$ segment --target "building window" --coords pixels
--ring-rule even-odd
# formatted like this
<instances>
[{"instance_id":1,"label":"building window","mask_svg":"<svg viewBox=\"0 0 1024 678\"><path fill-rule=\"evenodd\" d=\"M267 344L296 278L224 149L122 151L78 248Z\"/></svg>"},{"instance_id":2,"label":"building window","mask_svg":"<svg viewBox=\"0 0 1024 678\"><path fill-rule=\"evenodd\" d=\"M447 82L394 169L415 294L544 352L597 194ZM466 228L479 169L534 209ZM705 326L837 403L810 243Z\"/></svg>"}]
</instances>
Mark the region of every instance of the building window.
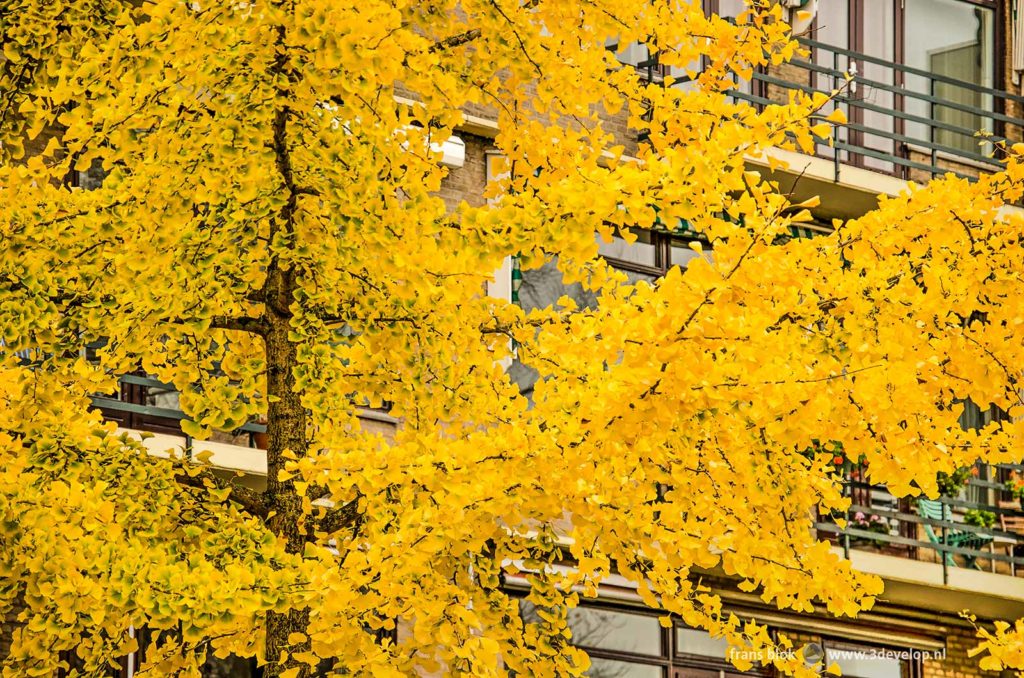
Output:
<instances>
[{"instance_id":1,"label":"building window","mask_svg":"<svg viewBox=\"0 0 1024 678\"><path fill-rule=\"evenodd\" d=\"M608 244L597 236L599 254L615 268L625 273L630 283L653 283L673 266L684 266L698 254L688 246L695 238L664 232L636 229L637 241L631 244L617 234ZM597 308L598 296L577 282L566 285L556 256L539 267L522 271L517 293L518 303L527 311L554 305L563 295L571 298L580 309ZM507 372L525 396L530 397L538 377L537 370L516 359Z\"/></svg>"},{"instance_id":2,"label":"building window","mask_svg":"<svg viewBox=\"0 0 1024 678\"><path fill-rule=\"evenodd\" d=\"M676 625L670 629L661 628L658 613L649 609L627 608L589 601L582 606L568 611L567 620L572 633L572 644L586 651L591 660L591 666L586 675L592 678L739 678L743 676L771 677L776 673L771 666L756 664L748 671L740 671L726 659L730 647L724 638L713 638L707 631ZM909 648L870 644L825 637L806 644L803 650L808 661L823 661L824 668L837 663L844 678L919 678L922 674L922 659L926 656L942 660L945 652L931 653ZM522 621L527 624L543 622L533 603L521 598L519 605Z\"/></svg>"},{"instance_id":3,"label":"building window","mask_svg":"<svg viewBox=\"0 0 1024 678\"><path fill-rule=\"evenodd\" d=\"M613 235L611 242L606 242L599 236L595 236L598 244L598 252L612 267L625 273L631 283L647 282L652 283L662 276L673 266L685 266L699 255L689 244L699 239L692 235L638 229L633 232L636 237L635 242L629 243L619 235ZM578 283L565 284L555 256L539 267L522 271L518 294L519 302L526 311L554 305L561 296L567 296L573 299L579 308L596 308L598 296Z\"/></svg>"},{"instance_id":4,"label":"building window","mask_svg":"<svg viewBox=\"0 0 1024 678\"><path fill-rule=\"evenodd\" d=\"M684 268L697 257L713 258L713 253L705 242L703 254L697 252L691 244L704 241L684 224L675 231L634 229L635 242L630 243L616 233L608 243L601 236L595 235L599 254L614 268L625 273L630 284L653 283L675 266ZM563 296L571 298L579 309L592 309L598 306L598 296L578 283L565 284L556 256L539 267L521 271L516 295L519 303L525 311L552 306ZM529 398L538 377L537 371L516 359L509 369L509 376ZM828 227L817 224L804 224L790 228L792 238L811 238L831 231Z\"/></svg>"},{"instance_id":5,"label":"building window","mask_svg":"<svg viewBox=\"0 0 1024 678\"><path fill-rule=\"evenodd\" d=\"M573 642L579 646L592 648L613 653L657 657L663 655L663 646L662 629L656 617L615 610L593 607L578 607L569 611L568 618L569 625L573 632Z\"/></svg>"},{"instance_id":6,"label":"building window","mask_svg":"<svg viewBox=\"0 0 1024 678\"><path fill-rule=\"evenodd\" d=\"M940 78L931 83L917 76L908 76L908 86L952 105L948 106L917 99L908 100L908 112L943 124L933 128L934 142L944 147L975 154L982 152L973 133L978 130L993 131L992 119L982 115L981 111L993 111L992 96L970 86L995 87L995 37L996 15L994 7L953 0L907 0L905 6L905 65L929 72ZM907 125L916 137L923 134L922 125L913 123ZM948 80L965 82L968 86L959 86Z\"/></svg>"},{"instance_id":7,"label":"building window","mask_svg":"<svg viewBox=\"0 0 1024 678\"><path fill-rule=\"evenodd\" d=\"M980 148L975 131L995 131L993 119L983 113L996 110L992 94L983 89L997 87L997 34L1000 29L996 0L832 0L820 3L812 39L841 50L815 49L814 60L820 68L855 71L858 81L848 95L852 100L850 144L894 156L906 137L925 143L918 149L981 159L988 148ZM826 91L842 83L825 73L810 77L815 86ZM894 167L883 158L865 156L859 160L871 168L891 171ZM897 65L911 68L906 72Z\"/></svg>"},{"instance_id":8,"label":"building window","mask_svg":"<svg viewBox=\"0 0 1024 678\"><path fill-rule=\"evenodd\" d=\"M591 666L586 675L592 678L730 678L743 675L765 676L769 673L760 667L743 674L725 659L728 647L726 640L712 638L706 631L681 627L662 629L657 614L651 611L631 610L594 605L588 605L568 611L568 620L573 644L586 651L591 660ZM524 600L519 602L522 618L527 624L541 620L532 604Z\"/></svg>"},{"instance_id":9,"label":"building window","mask_svg":"<svg viewBox=\"0 0 1024 678\"><path fill-rule=\"evenodd\" d=\"M693 242L699 240L696 236L678 232L674 233L638 229L633 232L637 240L631 244L619 235L614 235L611 242L605 242L602 238L597 237L599 254L615 268L626 273L631 283L642 281L652 282L663 275L673 266L685 266L693 259L700 255L689 245Z\"/></svg>"},{"instance_id":10,"label":"building window","mask_svg":"<svg viewBox=\"0 0 1024 678\"><path fill-rule=\"evenodd\" d=\"M825 665L838 664L844 678L914 678L920 675L919 659L915 657L915 653L911 649L848 643L827 638L824 642Z\"/></svg>"}]
</instances>

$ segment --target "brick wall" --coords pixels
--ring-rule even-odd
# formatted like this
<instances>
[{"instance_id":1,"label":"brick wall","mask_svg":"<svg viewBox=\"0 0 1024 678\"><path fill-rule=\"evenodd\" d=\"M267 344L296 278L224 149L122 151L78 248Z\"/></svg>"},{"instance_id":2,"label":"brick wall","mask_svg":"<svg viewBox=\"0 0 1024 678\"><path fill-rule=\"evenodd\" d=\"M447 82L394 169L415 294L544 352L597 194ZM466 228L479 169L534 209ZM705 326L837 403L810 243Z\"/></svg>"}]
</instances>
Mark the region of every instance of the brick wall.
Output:
<instances>
[{"instance_id":1,"label":"brick wall","mask_svg":"<svg viewBox=\"0 0 1024 678\"><path fill-rule=\"evenodd\" d=\"M958 162L947 157L935 156L935 167L940 171L936 176L941 176L943 171L952 171L970 177L977 177L984 173L990 172L993 168L989 167L983 170L979 165L966 162ZM932 172L927 171L916 168L910 168L908 180L924 184L932 178ZM925 165L932 165L932 158L930 153L912 149L908 153L909 160Z\"/></svg>"},{"instance_id":2,"label":"brick wall","mask_svg":"<svg viewBox=\"0 0 1024 678\"><path fill-rule=\"evenodd\" d=\"M968 657L968 651L977 646L978 642L972 630L964 629L951 632L946 638L946 657L941 660L935 660L927 659L922 662L922 678L971 678L983 676L1000 676L1000 672L982 671L978 666L978 658Z\"/></svg>"},{"instance_id":3,"label":"brick wall","mask_svg":"<svg viewBox=\"0 0 1024 678\"><path fill-rule=\"evenodd\" d=\"M806 86L811 86L811 70L789 63L769 68L768 74L772 77L780 79L786 82ZM789 93L793 89L769 83L767 87L767 98L775 102L786 103L789 97Z\"/></svg>"},{"instance_id":4,"label":"brick wall","mask_svg":"<svg viewBox=\"0 0 1024 678\"><path fill-rule=\"evenodd\" d=\"M449 209L453 209L464 199L470 206L481 206L484 202L483 195L486 183L486 150L493 148L491 141L486 138L469 134L459 133L458 135L465 144L465 164L460 168L452 168L442 184L440 194Z\"/></svg>"},{"instance_id":5,"label":"brick wall","mask_svg":"<svg viewBox=\"0 0 1024 678\"><path fill-rule=\"evenodd\" d=\"M968 654L971 649L977 646L978 642L972 630L967 628L957 628L947 632L944 658L928 659L920 660L920 674L906 673L905 678L990 678L1014 674L1005 672L982 671L978 666L978 659ZM801 648L810 643L827 644L829 640L843 642L843 638L825 637L808 632L784 631L785 635L793 642L794 648ZM869 645L858 641L849 641L849 645Z\"/></svg>"}]
</instances>

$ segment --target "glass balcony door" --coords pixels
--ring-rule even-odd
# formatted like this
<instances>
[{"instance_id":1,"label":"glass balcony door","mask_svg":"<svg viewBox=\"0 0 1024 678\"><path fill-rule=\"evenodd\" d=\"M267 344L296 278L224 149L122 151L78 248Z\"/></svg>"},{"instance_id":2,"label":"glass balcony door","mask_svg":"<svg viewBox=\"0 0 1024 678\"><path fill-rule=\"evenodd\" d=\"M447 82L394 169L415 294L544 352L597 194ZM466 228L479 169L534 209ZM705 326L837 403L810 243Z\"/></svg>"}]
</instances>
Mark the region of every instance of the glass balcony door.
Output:
<instances>
[{"instance_id":1,"label":"glass balcony door","mask_svg":"<svg viewBox=\"0 0 1024 678\"><path fill-rule=\"evenodd\" d=\"M959 81L979 87L992 88L996 86L996 3L976 4L962 0L906 0L907 33L905 62L907 66L934 74L935 78L929 83L927 78L909 74L907 86L915 91L932 96L950 105L946 105L918 100L908 103L907 112L936 122L932 125L916 123L907 124L910 136L929 141L953 151L936 150L939 155L954 151L978 155L988 151L974 134L979 131L995 132L992 119L983 115L983 111L993 111L992 96L951 81Z\"/></svg>"},{"instance_id":2,"label":"glass balcony door","mask_svg":"<svg viewBox=\"0 0 1024 678\"><path fill-rule=\"evenodd\" d=\"M850 126L840 133L839 161L897 175L900 166L887 158L900 158L933 166L952 156L981 161L992 148L975 136L977 131L996 132L993 119L985 114L995 107L992 95L981 90L997 86L997 0L831 0L820 4L812 35L814 40L861 56L842 54L825 49L814 49L813 59L816 66L855 74L855 82L846 93ZM814 75L814 87L827 91L842 84L842 78L819 72Z\"/></svg>"},{"instance_id":3,"label":"glass balcony door","mask_svg":"<svg viewBox=\"0 0 1024 678\"><path fill-rule=\"evenodd\" d=\"M901 98L893 91L900 84L897 80L899 73L888 65L902 62L903 4L898 0L833 0L820 3L814 29L814 39L845 50L863 54L875 59L870 61L825 50L815 50L814 61L818 66L854 74L856 78L844 95L850 103L848 111L850 125L842 134L839 141L864 152L853 153L843 148L837 149L842 162L890 173L895 172L896 166L885 158L896 156L900 149L892 137L902 133L902 121L890 114L902 106ZM826 90L844 85L841 77L817 73L815 87Z\"/></svg>"}]
</instances>

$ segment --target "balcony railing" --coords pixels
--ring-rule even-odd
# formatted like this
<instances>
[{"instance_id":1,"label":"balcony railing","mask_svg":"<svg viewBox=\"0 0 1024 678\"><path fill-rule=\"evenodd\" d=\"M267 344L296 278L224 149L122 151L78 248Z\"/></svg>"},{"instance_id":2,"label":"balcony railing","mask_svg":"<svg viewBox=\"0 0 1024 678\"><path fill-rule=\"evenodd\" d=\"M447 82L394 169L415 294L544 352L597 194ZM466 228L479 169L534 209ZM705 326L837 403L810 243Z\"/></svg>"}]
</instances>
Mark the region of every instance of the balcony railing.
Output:
<instances>
[{"instance_id":1,"label":"balcony railing","mask_svg":"<svg viewBox=\"0 0 1024 678\"><path fill-rule=\"evenodd\" d=\"M173 385L165 383L141 373L123 375L118 378L117 388L114 392L93 394L91 398L93 406L100 410L106 420L115 422L122 428L189 437L182 431L181 422L188 418L180 408L178 402L179 393ZM266 431L266 424L251 421L226 434L233 444L245 444L251 447L259 447L259 440ZM31 367L37 364L40 357L35 349L24 349L16 352L22 365ZM80 355L87 360L94 359L93 352L103 345L101 341L91 343L81 349Z\"/></svg>"},{"instance_id":2,"label":"balcony railing","mask_svg":"<svg viewBox=\"0 0 1024 678\"><path fill-rule=\"evenodd\" d=\"M844 469L844 492L852 501L846 514L820 517L816 525L820 536L837 544L849 558L851 551L866 551L942 565L943 582L948 583L950 570L954 568L975 568L1013 576L1024 575L1024 514L1019 503L1010 498L1000 479L1024 468L1019 465L978 466L979 475L970 479L958 498L942 497L935 500L896 498L884 486L863 482L863 468L853 464ZM966 519L971 513L987 515L994 523L990 526L970 524ZM846 527L840 527L836 521L839 517L846 520Z\"/></svg>"},{"instance_id":3,"label":"balcony railing","mask_svg":"<svg viewBox=\"0 0 1024 678\"><path fill-rule=\"evenodd\" d=\"M794 61L782 67L755 73L750 82L737 82L735 97L758 106L786 100L791 89L808 93L841 90L833 105L843 110L849 122L838 128L831 146L822 140L817 146L817 154L833 160L837 181L841 165L852 165L920 182L949 172L971 179L1001 166L997 143L1010 137L1019 139L1024 121L1005 114L1009 104L1024 104L1023 97L980 84L964 81L808 39L801 39L801 44L810 52L810 59Z\"/></svg>"},{"instance_id":4,"label":"balcony railing","mask_svg":"<svg viewBox=\"0 0 1024 678\"><path fill-rule=\"evenodd\" d=\"M755 72L749 81L736 81L733 97L759 107L787 101L790 91L831 93L840 90L833 102L821 112L826 115L838 106L846 115L848 123L837 128L832 142L819 138L815 154L833 161L836 182L842 166L854 166L915 181L925 181L950 172L971 180L981 173L997 170L1001 164L998 142L1022 138L1024 120L1006 114L1008 110L1024 107L1024 97L973 82L965 81L809 39L800 41L810 57ZM636 68L649 81L662 83L671 75L674 87L688 88L695 86L683 69L665 67L643 46L610 44L608 48L618 52L620 60Z\"/></svg>"},{"instance_id":5,"label":"balcony railing","mask_svg":"<svg viewBox=\"0 0 1024 678\"><path fill-rule=\"evenodd\" d=\"M1024 471L1024 465L977 466L977 475L970 477L959 498L942 497L932 502L894 497L884 485L865 483L865 468L845 461L840 470L844 478L844 492L852 501L846 514L821 516L816 524L820 537L831 540L848 555L853 551L867 551L942 565L943 581L948 581L950 568L973 567L1010 575L1024 574L1024 512L1003 487L1010 473ZM115 421L123 427L182 436L180 422L186 417L177 406L177 395L172 386L146 376L126 375L121 378L119 392L114 395L93 397L93 401L108 420ZM258 447L259 434L267 430L264 424L249 422L230 434L236 444ZM986 512L995 522L987 527L965 523L965 517L972 512ZM836 521L845 518L846 526L841 528Z\"/></svg>"},{"instance_id":6,"label":"balcony railing","mask_svg":"<svg viewBox=\"0 0 1024 678\"><path fill-rule=\"evenodd\" d=\"M1014 576L1024 572L1024 500L1015 501L1004 487L1011 474L1024 472L1024 464L978 465L958 498L942 497L936 500L899 498L892 495L884 485L865 483L865 467L837 457L846 495L852 500L848 511L841 515L823 515L815 522L819 535L836 543L848 557L853 550L871 551L942 565L943 582L948 582L950 568L976 567ZM121 376L117 393L92 396L93 403L107 419L125 428L182 436L181 421L187 418L177 405L177 392L173 386L147 376L133 374ZM229 434L233 444L259 448L266 425L256 422L248 422ZM966 519L971 512L987 514L992 525L971 524ZM969 407L965 412L965 423L972 414ZM973 407L975 418L985 413ZM846 525L840 526L836 519L843 519ZM30 355L22 358L30 364Z\"/></svg>"},{"instance_id":7,"label":"balcony railing","mask_svg":"<svg viewBox=\"0 0 1024 678\"><path fill-rule=\"evenodd\" d=\"M187 418L177 403L178 394L174 387L147 376L137 375L120 376L118 392L111 394L96 395L92 397L93 405L99 409L107 420L116 422L120 427L188 437L181 429L181 421ZM265 433L266 425L255 422L248 422L227 435L232 443L260 448L260 434Z\"/></svg>"}]
</instances>

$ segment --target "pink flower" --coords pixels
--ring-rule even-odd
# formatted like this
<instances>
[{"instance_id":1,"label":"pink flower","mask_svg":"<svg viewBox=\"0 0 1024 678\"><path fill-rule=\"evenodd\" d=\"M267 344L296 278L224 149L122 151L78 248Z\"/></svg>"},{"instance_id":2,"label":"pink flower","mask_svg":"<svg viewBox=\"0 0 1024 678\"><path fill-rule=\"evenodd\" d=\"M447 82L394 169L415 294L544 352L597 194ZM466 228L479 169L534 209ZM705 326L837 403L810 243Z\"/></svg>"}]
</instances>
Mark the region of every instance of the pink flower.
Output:
<instances>
[{"instance_id":1,"label":"pink flower","mask_svg":"<svg viewBox=\"0 0 1024 678\"><path fill-rule=\"evenodd\" d=\"M865 515L863 512L857 511L854 516L854 520L858 521L859 522L863 522L865 519Z\"/></svg>"}]
</instances>

